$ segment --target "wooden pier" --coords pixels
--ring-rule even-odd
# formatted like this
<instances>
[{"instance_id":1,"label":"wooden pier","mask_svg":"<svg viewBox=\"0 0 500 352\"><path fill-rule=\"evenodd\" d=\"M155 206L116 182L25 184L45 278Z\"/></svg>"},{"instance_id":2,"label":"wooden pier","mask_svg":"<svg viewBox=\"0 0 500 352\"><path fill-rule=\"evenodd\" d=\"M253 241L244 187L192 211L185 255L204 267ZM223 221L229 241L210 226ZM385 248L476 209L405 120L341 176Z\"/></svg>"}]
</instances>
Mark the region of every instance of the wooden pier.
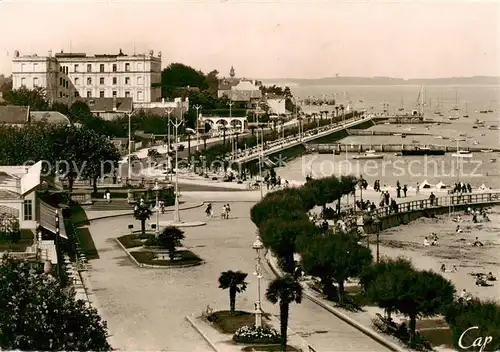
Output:
<instances>
[{"instance_id":1,"label":"wooden pier","mask_svg":"<svg viewBox=\"0 0 500 352\"><path fill-rule=\"evenodd\" d=\"M428 133L406 132L396 132L378 131L368 130L352 129L348 129L347 131L349 135L356 136L395 136L399 135L414 136L433 136L433 134Z\"/></svg>"},{"instance_id":2,"label":"wooden pier","mask_svg":"<svg viewBox=\"0 0 500 352\"><path fill-rule=\"evenodd\" d=\"M349 144L336 143L334 144L308 144L307 148L309 152L315 152L321 154L330 154L337 153L335 154L346 153L361 153L370 150L381 153L390 152L395 153L400 152L403 150L416 150L419 146L415 144L355 144L357 143ZM443 151L447 153L451 153L456 152L456 146L431 145L426 145L426 147L432 150L436 150ZM467 147L461 149L473 152L480 152L486 148L482 147ZM492 152L500 152L500 149L492 149Z\"/></svg>"}]
</instances>

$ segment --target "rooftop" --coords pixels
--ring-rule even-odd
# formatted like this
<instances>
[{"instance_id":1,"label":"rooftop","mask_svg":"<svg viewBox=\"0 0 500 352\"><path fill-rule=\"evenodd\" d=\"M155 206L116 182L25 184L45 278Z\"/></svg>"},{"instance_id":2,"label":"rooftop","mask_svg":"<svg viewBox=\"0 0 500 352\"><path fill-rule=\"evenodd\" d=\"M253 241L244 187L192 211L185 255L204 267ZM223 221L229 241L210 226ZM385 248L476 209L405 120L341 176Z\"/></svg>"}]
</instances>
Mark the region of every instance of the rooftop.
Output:
<instances>
[{"instance_id":1,"label":"rooftop","mask_svg":"<svg viewBox=\"0 0 500 352\"><path fill-rule=\"evenodd\" d=\"M31 111L30 114L30 121L33 122L46 122L52 124L62 124L67 125L71 124L71 122L68 117L61 113L56 111Z\"/></svg>"},{"instance_id":2,"label":"rooftop","mask_svg":"<svg viewBox=\"0 0 500 352\"><path fill-rule=\"evenodd\" d=\"M86 102L92 112L107 112L128 113L133 110L133 102L132 98L116 97L118 98L90 98L80 99L85 102Z\"/></svg>"}]
</instances>

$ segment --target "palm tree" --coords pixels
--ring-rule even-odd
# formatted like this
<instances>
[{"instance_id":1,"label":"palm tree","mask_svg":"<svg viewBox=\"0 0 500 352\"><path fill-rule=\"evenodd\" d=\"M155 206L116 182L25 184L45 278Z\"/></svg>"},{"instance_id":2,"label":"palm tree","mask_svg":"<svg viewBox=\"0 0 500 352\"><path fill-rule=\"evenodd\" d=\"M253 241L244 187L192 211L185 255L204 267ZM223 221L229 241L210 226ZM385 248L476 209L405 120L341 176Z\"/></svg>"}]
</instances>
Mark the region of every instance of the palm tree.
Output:
<instances>
[{"instance_id":1,"label":"palm tree","mask_svg":"<svg viewBox=\"0 0 500 352\"><path fill-rule=\"evenodd\" d=\"M302 300L302 288L299 282L295 280L291 275L287 275L276 279L270 283L266 292L266 296L267 300L274 304L279 302L280 312L280 325L281 335L282 351L286 351L287 341L287 333L289 313L289 305L294 302L300 304Z\"/></svg>"},{"instance_id":2,"label":"palm tree","mask_svg":"<svg viewBox=\"0 0 500 352\"><path fill-rule=\"evenodd\" d=\"M185 238L183 231L178 228L174 226L169 226L164 228L158 237L158 242L161 247L168 250L170 259L172 262L175 258L176 248L182 246L181 240Z\"/></svg>"},{"instance_id":3,"label":"palm tree","mask_svg":"<svg viewBox=\"0 0 500 352\"><path fill-rule=\"evenodd\" d=\"M228 271L222 272L218 280L219 282L219 288L224 289L229 289L230 306L230 310L231 314L235 313L236 294L245 291L247 286L247 282L245 280L248 274L240 271L235 272L230 270Z\"/></svg>"},{"instance_id":4,"label":"palm tree","mask_svg":"<svg viewBox=\"0 0 500 352\"><path fill-rule=\"evenodd\" d=\"M152 212L148 204L147 204L142 201L134 207L134 217L135 219L140 221L141 223L141 230L143 237L145 234L145 224L146 220L148 220L152 214Z\"/></svg>"}]
</instances>

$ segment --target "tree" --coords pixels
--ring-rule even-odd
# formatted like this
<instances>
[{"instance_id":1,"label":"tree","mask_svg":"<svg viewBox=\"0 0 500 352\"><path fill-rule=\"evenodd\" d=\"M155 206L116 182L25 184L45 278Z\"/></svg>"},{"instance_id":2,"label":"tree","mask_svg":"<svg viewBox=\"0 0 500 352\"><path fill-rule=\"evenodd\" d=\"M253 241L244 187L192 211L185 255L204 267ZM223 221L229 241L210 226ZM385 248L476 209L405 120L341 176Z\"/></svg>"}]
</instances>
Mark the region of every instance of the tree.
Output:
<instances>
[{"instance_id":1,"label":"tree","mask_svg":"<svg viewBox=\"0 0 500 352\"><path fill-rule=\"evenodd\" d=\"M292 276L288 275L273 280L269 285L266 292L266 298L273 304L279 303L280 311L280 327L281 335L282 351L286 351L287 341L287 335L289 312L289 307L291 303L295 303L300 304L302 300L302 287Z\"/></svg>"},{"instance_id":2,"label":"tree","mask_svg":"<svg viewBox=\"0 0 500 352\"><path fill-rule=\"evenodd\" d=\"M8 91L5 95L4 99L7 103L7 104L19 106L29 106L31 110L35 110L43 111L48 109L49 105L48 101L46 100L45 91L42 87L38 87L31 90L23 86L21 88Z\"/></svg>"},{"instance_id":3,"label":"tree","mask_svg":"<svg viewBox=\"0 0 500 352\"><path fill-rule=\"evenodd\" d=\"M110 351L111 348L107 341L107 323L102 321L95 308L87 306L84 301L75 299L74 290L67 292L53 276L43 274L31 263L24 261L17 261L4 256L0 268L0 332L0 347L4 350L35 350L58 351L65 350L82 351L86 350L101 351Z\"/></svg>"},{"instance_id":4,"label":"tree","mask_svg":"<svg viewBox=\"0 0 500 352\"><path fill-rule=\"evenodd\" d=\"M415 334L417 317L430 317L441 313L445 311L446 307L453 303L456 291L454 286L451 282L440 275L431 271L414 271L407 274L405 278L401 280L397 288L397 298L394 306L395 310L409 318L410 343L410 347L412 346Z\"/></svg>"},{"instance_id":5,"label":"tree","mask_svg":"<svg viewBox=\"0 0 500 352\"><path fill-rule=\"evenodd\" d=\"M162 96L167 97L174 97L173 94L178 87L196 87L202 89L208 88L204 73L181 63L171 63L162 73Z\"/></svg>"},{"instance_id":6,"label":"tree","mask_svg":"<svg viewBox=\"0 0 500 352\"><path fill-rule=\"evenodd\" d=\"M336 234L317 238L302 254L304 270L314 276L321 278L323 285L324 292L329 295L333 292L332 283L336 281L338 289L338 301L342 304L344 296L344 283L350 277L357 277L367 269L372 264L372 255L370 249L360 245L353 237L346 235L342 235Z\"/></svg>"},{"instance_id":7,"label":"tree","mask_svg":"<svg viewBox=\"0 0 500 352\"><path fill-rule=\"evenodd\" d=\"M9 251L11 244L16 244L20 241L21 237L19 222L18 218L16 216L6 213L0 213L0 239L3 239L8 242L9 246Z\"/></svg>"},{"instance_id":8,"label":"tree","mask_svg":"<svg viewBox=\"0 0 500 352\"><path fill-rule=\"evenodd\" d=\"M141 223L141 232L144 237L145 234L145 228L146 230L145 224L146 220L150 219L152 212L149 205L143 202L141 202L134 207L134 217L135 219L140 221Z\"/></svg>"},{"instance_id":9,"label":"tree","mask_svg":"<svg viewBox=\"0 0 500 352\"><path fill-rule=\"evenodd\" d=\"M387 314L389 320L391 312L395 309L398 296L398 288L401 282L415 270L411 262L406 259L402 258L393 259L389 258L383 258L379 263L372 266L363 273L360 278L360 284L363 286L365 294L371 301L376 303L379 307L384 309Z\"/></svg>"},{"instance_id":10,"label":"tree","mask_svg":"<svg viewBox=\"0 0 500 352\"><path fill-rule=\"evenodd\" d=\"M245 280L249 274L238 271L235 272L230 270L228 271L222 272L218 280L219 282L219 288L223 289L229 289L230 309L231 314L234 314L235 312L236 294L245 291L247 287L247 283Z\"/></svg>"},{"instance_id":11,"label":"tree","mask_svg":"<svg viewBox=\"0 0 500 352\"><path fill-rule=\"evenodd\" d=\"M491 301L483 302L470 302L467 304L457 302L447 307L445 314L446 321L450 326L452 333L452 339L454 347L458 350L481 351L500 351L500 306L497 302ZM473 345L476 342L485 343L485 338L489 336L491 340L485 347L487 348L480 350L481 346ZM461 345L458 343L462 335ZM470 347L469 349L463 349L463 347Z\"/></svg>"},{"instance_id":12,"label":"tree","mask_svg":"<svg viewBox=\"0 0 500 352\"><path fill-rule=\"evenodd\" d=\"M158 236L158 242L162 248L167 249L169 253L170 261L174 261L175 258L176 248L182 246L181 242L185 237L183 231L178 228L174 226L166 226Z\"/></svg>"}]
</instances>

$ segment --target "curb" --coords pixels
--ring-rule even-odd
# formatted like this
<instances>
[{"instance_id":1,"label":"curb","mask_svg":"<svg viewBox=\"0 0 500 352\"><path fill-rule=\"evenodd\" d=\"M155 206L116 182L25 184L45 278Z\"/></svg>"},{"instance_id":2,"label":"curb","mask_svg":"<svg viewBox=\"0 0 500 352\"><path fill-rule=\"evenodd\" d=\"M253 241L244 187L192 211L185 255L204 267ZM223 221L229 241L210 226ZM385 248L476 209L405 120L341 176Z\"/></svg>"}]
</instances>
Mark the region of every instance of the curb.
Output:
<instances>
[{"instance_id":1,"label":"curb","mask_svg":"<svg viewBox=\"0 0 500 352\"><path fill-rule=\"evenodd\" d=\"M208 337L198 326L194 321L192 317L190 316L185 316L185 318L190 324L202 337L209 345L215 352L219 352L218 348L215 345Z\"/></svg>"},{"instance_id":2,"label":"curb","mask_svg":"<svg viewBox=\"0 0 500 352\"><path fill-rule=\"evenodd\" d=\"M385 347L386 347L392 351L399 352L405 352L409 350L407 350L386 339L380 334L376 332L371 329L366 327L345 314L338 310L324 303L320 300L312 295L304 288L303 292L306 297L311 301L334 315L338 318L360 331L369 337ZM278 268L275 267L273 260L269 259L272 255L270 249L266 256L266 260L274 274L278 277L282 276Z\"/></svg>"},{"instance_id":3,"label":"curb","mask_svg":"<svg viewBox=\"0 0 500 352\"><path fill-rule=\"evenodd\" d=\"M143 264L139 263L123 245L118 239L119 238L114 238L114 239L118 244L121 248L133 262L134 263L139 267L143 267Z\"/></svg>"},{"instance_id":4,"label":"curb","mask_svg":"<svg viewBox=\"0 0 500 352\"><path fill-rule=\"evenodd\" d=\"M197 263L185 264L174 265L164 266L148 264L139 263L131 253L131 252L127 250L119 240L118 238L114 238L114 240L118 243L122 250L126 252L127 255L138 267L143 268L149 268L168 269L185 268L198 266L207 263L203 260Z\"/></svg>"}]
</instances>

